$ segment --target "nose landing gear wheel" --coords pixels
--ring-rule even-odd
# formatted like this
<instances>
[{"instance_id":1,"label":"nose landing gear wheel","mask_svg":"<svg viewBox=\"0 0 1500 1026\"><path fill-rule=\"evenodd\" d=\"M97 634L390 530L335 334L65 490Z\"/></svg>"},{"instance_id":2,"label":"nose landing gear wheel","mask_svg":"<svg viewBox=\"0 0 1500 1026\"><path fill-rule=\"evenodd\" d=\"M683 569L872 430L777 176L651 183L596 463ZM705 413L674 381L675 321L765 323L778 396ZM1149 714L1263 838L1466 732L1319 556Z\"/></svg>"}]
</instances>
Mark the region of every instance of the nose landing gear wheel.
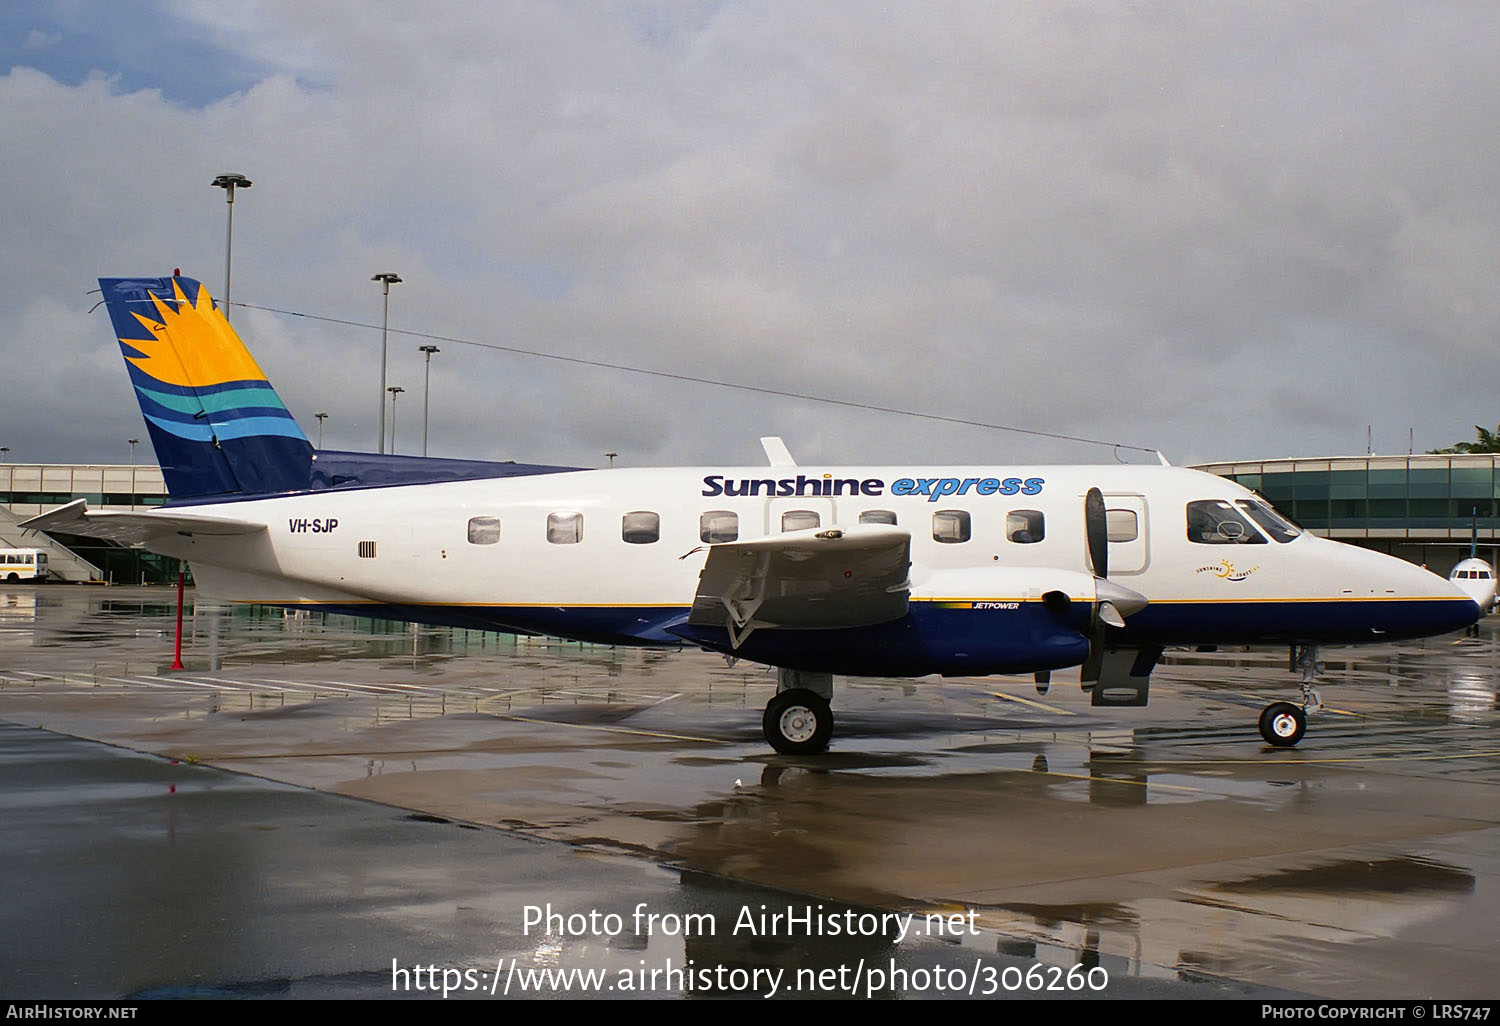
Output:
<instances>
[{"instance_id":1,"label":"nose landing gear wheel","mask_svg":"<svg viewBox=\"0 0 1500 1026\"><path fill-rule=\"evenodd\" d=\"M814 692L804 689L790 689L774 696L767 705L763 717L763 730L767 742L779 753L792 755L817 753L827 748L833 729L833 719L829 703Z\"/></svg>"},{"instance_id":2,"label":"nose landing gear wheel","mask_svg":"<svg viewBox=\"0 0 1500 1026\"><path fill-rule=\"evenodd\" d=\"M1306 715L1302 709L1290 703L1279 702L1268 705L1263 711L1259 720L1260 732L1267 743L1275 747L1288 748L1295 746L1304 736L1306 729Z\"/></svg>"}]
</instances>

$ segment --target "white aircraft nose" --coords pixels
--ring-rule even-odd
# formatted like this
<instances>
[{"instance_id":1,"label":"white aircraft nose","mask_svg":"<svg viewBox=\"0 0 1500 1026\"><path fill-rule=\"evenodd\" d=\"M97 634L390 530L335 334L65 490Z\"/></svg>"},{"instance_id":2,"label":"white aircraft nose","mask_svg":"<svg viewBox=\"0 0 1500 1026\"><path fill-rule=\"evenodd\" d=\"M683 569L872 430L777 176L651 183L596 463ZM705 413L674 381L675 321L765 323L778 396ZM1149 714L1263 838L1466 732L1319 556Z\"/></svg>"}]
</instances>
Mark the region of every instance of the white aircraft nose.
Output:
<instances>
[{"instance_id":1,"label":"white aircraft nose","mask_svg":"<svg viewBox=\"0 0 1500 1026\"><path fill-rule=\"evenodd\" d=\"M1460 561L1448 578L1449 583L1470 597L1486 613L1493 607L1496 597L1496 583L1494 572L1486 561L1474 557L1470 557Z\"/></svg>"},{"instance_id":2,"label":"white aircraft nose","mask_svg":"<svg viewBox=\"0 0 1500 1026\"><path fill-rule=\"evenodd\" d=\"M1455 631L1472 625L1482 613L1478 601L1454 582L1397 557L1353 546L1320 540L1319 550L1327 555L1321 569L1323 583L1342 600L1352 603L1348 608L1361 610L1358 628L1371 637L1399 638L1429 636Z\"/></svg>"}]
</instances>

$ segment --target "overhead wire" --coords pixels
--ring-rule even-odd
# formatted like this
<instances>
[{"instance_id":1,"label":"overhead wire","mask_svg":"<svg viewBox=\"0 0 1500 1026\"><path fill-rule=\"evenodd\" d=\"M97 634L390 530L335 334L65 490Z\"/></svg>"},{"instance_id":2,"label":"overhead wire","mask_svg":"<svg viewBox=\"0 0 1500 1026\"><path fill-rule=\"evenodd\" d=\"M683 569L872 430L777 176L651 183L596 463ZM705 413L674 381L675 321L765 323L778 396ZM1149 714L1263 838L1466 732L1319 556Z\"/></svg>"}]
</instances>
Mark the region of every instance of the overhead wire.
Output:
<instances>
[{"instance_id":1,"label":"overhead wire","mask_svg":"<svg viewBox=\"0 0 1500 1026\"><path fill-rule=\"evenodd\" d=\"M546 352L479 340L385 326L387 333L578 365L650 376L663 379L706 385L872 412L883 413L957 425L1022 434L1037 437L1124 449L1156 455L1159 451L1154 448L1030 428L1001 424L776 388L563 354ZM366 329L381 330L381 325L233 300L232 305L279 315Z\"/></svg>"}]
</instances>

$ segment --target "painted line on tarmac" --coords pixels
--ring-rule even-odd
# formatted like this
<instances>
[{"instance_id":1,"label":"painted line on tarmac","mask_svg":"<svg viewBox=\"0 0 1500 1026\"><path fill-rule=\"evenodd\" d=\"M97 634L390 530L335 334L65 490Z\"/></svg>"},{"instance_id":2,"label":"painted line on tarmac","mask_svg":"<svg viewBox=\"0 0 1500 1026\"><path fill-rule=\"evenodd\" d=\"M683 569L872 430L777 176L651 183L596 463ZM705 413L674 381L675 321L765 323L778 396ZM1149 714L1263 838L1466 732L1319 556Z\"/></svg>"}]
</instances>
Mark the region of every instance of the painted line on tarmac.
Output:
<instances>
[{"instance_id":1,"label":"painted line on tarmac","mask_svg":"<svg viewBox=\"0 0 1500 1026\"><path fill-rule=\"evenodd\" d=\"M507 714L494 714L496 718L519 722L553 726L676 740L680 740L713 744L734 744L731 740L677 734L639 729L590 724L571 723Z\"/></svg>"},{"instance_id":2,"label":"painted line on tarmac","mask_svg":"<svg viewBox=\"0 0 1500 1026\"><path fill-rule=\"evenodd\" d=\"M1220 792L1210 789L1168 784L1146 780L1136 780L1086 774L1075 774L1056 771L1046 771L1018 769L1014 772L1029 772L1052 777L1134 786L1156 790L1169 790L1200 794L1219 794Z\"/></svg>"},{"instance_id":3,"label":"painted line on tarmac","mask_svg":"<svg viewBox=\"0 0 1500 1026\"><path fill-rule=\"evenodd\" d=\"M103 679L131 686L165 690L170 690L174 688L175 684L164 683L140 677L107 677Z\"/></svg>"},{"instance_id":4,"label":"painted line on tarmac","mask_svg":"<svg viewBox=\"0 0 1500 1026\"><path fill-rule=\"evenodd\" d=\"M1210 700L1217 701L1223 704L1246 708L1261 708L1275 702L1287 702L1287 699L1270 699L1257 695L1245 693L1224 694L1211 692L1206 697ZM1324 705L1318 712L1347 717L1366 718L1371 714ZM1296 704L1294 701L1286 704Z\"/></svg>"},{"instance_id":5,"label":"painted line on tarmac","mask_svg":"<svg viewBox=\"0 0 1500 1026\"><path fill-rule=\"evenodd\" d=\"M344 689L357 693L365 693L377 695L384 695L405 694L398 689L379 685L356 684L351 682L335 681L315 681L304 683L313 684L321 684L326 686Z\"/></svg>"},{"instance_id":6,"label":"painted line on tarmac","mask_svg":"<svg viewBox=\"0 0 1500 1026\"><path fill-rule=\"evenodd\" d=\"M986 692L996 698L1017 703L1043 711L1051 713L1069 716L1076 715L1073 711L1054 706L1019 696L1000 692L990 691Z\"/></svg>"},{"instance_id":7,"label":"painted line on tarmac","mask_svg":"<svg viewBox=\"0 0 1500 1026\"><path fill-rule=\"evenodd\" d=\"M253 686L245 682L222 682L207 678L207 682L186 677L165 677L157 675L142 675L145 680L162 682L168 686L176 686L180 687L185 685L201 689L215 691L224 691L245 692L253 690Z\"/></svg>"},{"instance_id":8,"label":"painted line on tarmac","mask_svg":"<svg viewBox=\"0 0 1500 1026\"><path fill-rule=\"evenodd\" d=\"M1465 760L1500 757L1500 749L1465 753L1442 755L1429 755L1406 753L1328 758L1286 759L1243 759L1235 760L1223 759L1180 761L1146 760L1132 761L1120 760L1118 764L1150 768L1160 767L1178 770L1183 767L1235 766L1239 765L1260 766L1300 766L1373 763L1404 761L1419 762Z\"/></svg>"}]
</instances>

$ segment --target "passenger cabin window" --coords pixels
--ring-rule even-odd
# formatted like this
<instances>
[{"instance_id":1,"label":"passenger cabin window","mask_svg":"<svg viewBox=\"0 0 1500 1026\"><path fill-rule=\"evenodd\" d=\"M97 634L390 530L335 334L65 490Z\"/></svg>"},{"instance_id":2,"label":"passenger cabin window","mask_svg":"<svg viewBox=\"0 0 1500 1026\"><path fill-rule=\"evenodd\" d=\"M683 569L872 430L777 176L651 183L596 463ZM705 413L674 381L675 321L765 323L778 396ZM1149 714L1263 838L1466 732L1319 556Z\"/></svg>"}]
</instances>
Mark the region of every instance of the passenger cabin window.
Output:
<instances>
[{"instance_id":1,"label":"passenger cabin window","mask_svg":"<svg viewBox=\"0 0 1500 1026\"><path fill-rule=\"evenodd\" d=\"M546 533L548 542L555 544L573 544L581 541L583 530L583 515L577 512L556 512L548 515Z\"/></svg>"},{"instance_id":2,"label":"passenger cabin window","mask_svg":"<svg viewBox=\"0 0 1500 1026\"><path fill-rule=\"evenodd\" d=\"M1262 501L1241 499L1236 502L1239 508L1248 514L1261 529L1279 543L1287 542L1300 535L1300 529L1280 515L1270 506Z\"/></svg>"},{"instance_id":3,"label":"passenger cabin window","mask_svg":"<svg viewBox=\"0 0 1500 1026\"><path fill-rule=\"evenodd\" d=\"M1006 513L1006 535L1009 541L1020 544L1029 544L1039 542L1045 537L1045 521L1043 512L1032 510L1017 510Z\"/></svg>"},{"instance_id":4,"label":"passenger cabin window","mask_svg":"<svg viewBox=\"0 0 1500 1026\"><path fill-rule=\"evenodd\" d=\"M500 520L495 517L475 517L468 520L467 538L469 543L477 545L489 545L498 543L500 535Z\"/></svg>"},{"instance_id":5,"label":"passenger cabin window","mask_svg":"<svg viewBox=\"0 0 1500 1026\"><path fill-rule=\"evenodd\" d=\"M970 540L972 532L970 515L967 511L957 510L941 510L933 513L932 520L932 534L935 541L946 544L964 543Z\"/></svg>"},{"instance_id":6,"label":"passenger cabin window","mask_svg":"<svg viewBox=\"0 0 1500 1026\"><path fill-rule=\"evenodd\" d=\"M1108 542L1128 542L1135 541L1139 535L1138 520L1136 511L1123 509L1106 509L1107 538Z\"/></svg>"},{"instance_id":7,"label":"passenger cabin window","mask_svg":"<svg viewBox=\"0 0 1500 1026\"><path fill-rule=\"evenodd\" d=\"M1188 503L1186 508L1188 541L1202 544L1266 544L1266 538L1257 531L1246 518L1225 500L1201 500Z\"/></svg>"},{"instance_id":8,"label":"passenger cabin window","mask_svg":"<svg viewBox=\"0 0 1500 1026\"><path fill-rule=\"evenodd\" d=\"M709 544L732 542L738 539L738 521L737 514L731 511L718 511L704 512L700 518L700 540Z\"/></svg>"},{"instance_id":9,"label":"passenger cabin window","mask_svg":"<svg viewBox=\"0 0 1500 1026\"><path fill-rule=\"evenodd\" d=\"M862 524L874 524L897 525L897 513L888 510L870 510L859 513L858 522Z\"/></svg>"},{"instance_id":10,"label":"passenger cabin window","mask_svg":"<svg viewBox=\"0 0 1500 1026\"><path fill-rule=\"evenodd\" d=\"M637 511L624 514L622 521L622 539L628 544L647 544L657 542L660 536L660 519L658 513L646 511Z\"/></svg>"},{"instance_id":11,"label":"passenger cabin window","mask_svg":"<svg viewBox=\"0 0 1500 1026\"><path fill-rule=\"evenodd\" d=\"M782 515L782 532L820 527L820 515L816 511L804 510L789 510Z\"/></svg>"}]
</instances>

